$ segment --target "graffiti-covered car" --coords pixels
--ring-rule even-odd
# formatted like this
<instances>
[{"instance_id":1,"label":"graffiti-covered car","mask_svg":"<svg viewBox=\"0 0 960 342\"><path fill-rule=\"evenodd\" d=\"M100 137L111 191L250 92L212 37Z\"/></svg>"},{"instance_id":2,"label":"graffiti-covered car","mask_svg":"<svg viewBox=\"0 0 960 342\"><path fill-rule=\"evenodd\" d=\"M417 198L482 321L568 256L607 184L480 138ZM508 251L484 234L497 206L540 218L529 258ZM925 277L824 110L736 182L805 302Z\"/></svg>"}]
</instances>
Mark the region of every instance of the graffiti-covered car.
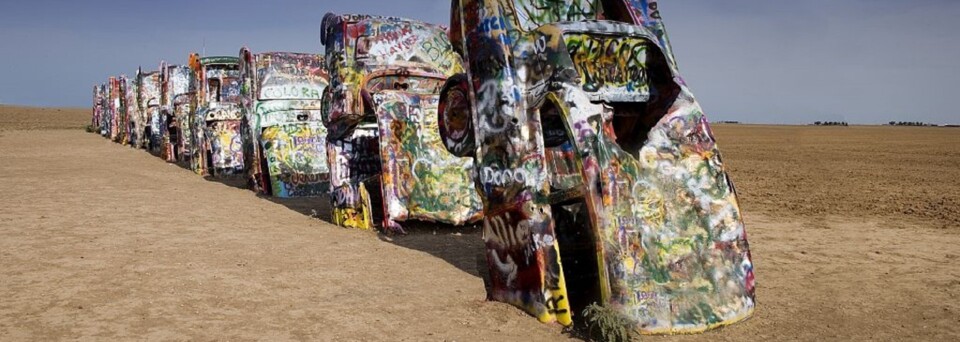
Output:
<instances>
[{"instance_id":1,"label":"graffiti-covered car","mask_svg":"<svg viewBox=\"0 0 960 342\"><path fill-rule=\"evenodd\" d=\"M104 108L105 97L104 92L105 87L101 84L93 85L93 103L92 107L91 128L94 132L100 132L101 122L103 116Z\"/></svg>"},{"instance_id":2,"label":"graffiti-covered car","mask_svg":"<svg viewBox=\"0 0 960 342\"><path fill-rule=\"evenodd\" d=\"M339 225L362 228L373 228L371 198L368 188L379 182L379 198L383 203L383 227L389 231L404 232L397 221L421 220L461 224L480 219L482 205L471 178L473 161L469 158L457 157L447 152L441 143L436 121L439 90L447 77L462 71L460 58L452 51L443 28L407 19L359 15L337 15L330 13L325 16L321 25L321 31L327 65L331 81L324 94L324 118L328 131L328 153L331 170L331 193L334 221Z\"/></svg>"},{"instance_id":3,"label":"graffiti-covered car","mask_svg":"<svg viewBox=\"0 0 960 342\"><path fill-rule=\"evenodd\" d=\"M141 68L138 72L137 82L138 100L140 111L139 115L135 118L134 125L140 134L135 146L146 149L152 153L159 155L162 138L160 131L160 106L161 76L159 71L145 72Z\"/></svg>"},{"instance_id":4,"label":"graffiti-covered car","mask_svg":"<svg viewBox=\"0 0 960 342\"><path fill-rule=\"evenodd\" d=\"M183 133L189 131L189 121L194 108L195 83L193 79L194 74L189 66L167 65L162 69L161 78L161 105L160 109L162 121L163 150L162 157L169 162L188 162L189 150L184 151L190 144Z\"/></svg>"},{"instance_id":5,"label":"graffiti-covered car","mask_svg":"<svg viewBox=\"0 0 960 342\"><path fill-rule=\"evenodd\" d=\"M131 113L127 94L128 78L122 74L116 79L116 108L115 123L117 134L114 141L121 144L127 144L130 138L128 121Z\"/></svg>"},{"instance_id":6,"label":"graffiti-covered car","mask_svg":"<svg viewBox=\"0 0 960 342\"><path fill-rule=\"evenodd\" d=\"M138 143L140 138L141 132L137 130L136 123L137 118L140 116L140 106L138 98L138 92L137 76L131 78L125 77L123 88L124 107L126 112L125 117L124 124L127 136L124 143L133 146L139 146Z\"/></svg>"},{"instance_id":7,"label":"graffiti-covered car","mask_svg":"<svg viewBox=\"0 0 960 342\"><path fill-rule=\"evenodd\" d=\"M705 115L678 73L655 0L453 0L450 35L454 48L466 58L467 74L452 77L442 90L440 128L446 148L457 155L476 157L478 181L485 205L484 236L492 285L491 298L519 306L543 321L557 321L568 326L591 303L609 306L627 318L639 333L690 333L736 322L749 316L754 308L753 267L736 194L726 173Z\"/></svg>"},{"instance_id":8,"label":"graffiti-covered car","mask_svg":"<svg viewBox=\"0 0 960 342\"><path fill-rule=\"evenodd\" d=\"M109 76L107 84L107 107L104 125L105 136L111 140L116 141L121 132L120 128L118 124L120 112L120 90L118 78L114 76Z\"/></svg>"},{"instance_id":9,"label":"graffiti-covered car","mask_svg":"<svg viewBox=\"0 0 960 342\"><path fill-rule=\"evenodd\" d=\"M195 76L197 109L194 114L192 122L190 165L198 173L211 176L242 175L244 170L243 143L241 132L241 112L239 104L240 96L239 59L233 56L211 56L203 57L193 53L190 57L190 64Z\"/></svg>"},{"instance_id":10,"label":"graffiti-covered car","mask_svg":"<svg viewBox=\"0 0 960 342\"><path fill-rule=\"evenodd\" d=\"M254 54L244 47L240 52L242 85L241 93L245 123L247 169L253 188L261 193L278 197L296 197L319 196L327 193L329 185L329 168L326 149L326 130L321 117L321 95L329 83L321 55L304 53L272 52Z\"/></svg>"}]
</instances>

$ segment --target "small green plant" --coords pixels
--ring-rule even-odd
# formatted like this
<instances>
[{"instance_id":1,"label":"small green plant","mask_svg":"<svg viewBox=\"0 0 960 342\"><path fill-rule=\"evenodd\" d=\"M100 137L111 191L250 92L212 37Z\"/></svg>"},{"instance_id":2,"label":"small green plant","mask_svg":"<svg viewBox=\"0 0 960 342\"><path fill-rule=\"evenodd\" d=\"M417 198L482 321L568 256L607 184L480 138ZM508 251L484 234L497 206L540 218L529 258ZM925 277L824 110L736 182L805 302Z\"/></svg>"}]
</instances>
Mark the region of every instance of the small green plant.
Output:
<instances>
[{"instance_id":1,"label":"small green plant","mask_svg":"<svg viewBox=\"0 0 960 342\"><path fill-rule=\"evenodd\" d=\"M631 321L621 313L612 308L595 303L592 303L583 310L583 315L587 323L587 332L591 340L617 342L625 342L633 340L635 336Z\"/></svg>"},{"instance_id":2,"label":"small green plant","mask_svg":"<svg viewBox=\"0 0 960 342\"><path fill-rule=\"evenodd\" d=\"M94 132L94 127L91 125L86 125L85 128L86 132Z\"/></svg>"}]
</instances>

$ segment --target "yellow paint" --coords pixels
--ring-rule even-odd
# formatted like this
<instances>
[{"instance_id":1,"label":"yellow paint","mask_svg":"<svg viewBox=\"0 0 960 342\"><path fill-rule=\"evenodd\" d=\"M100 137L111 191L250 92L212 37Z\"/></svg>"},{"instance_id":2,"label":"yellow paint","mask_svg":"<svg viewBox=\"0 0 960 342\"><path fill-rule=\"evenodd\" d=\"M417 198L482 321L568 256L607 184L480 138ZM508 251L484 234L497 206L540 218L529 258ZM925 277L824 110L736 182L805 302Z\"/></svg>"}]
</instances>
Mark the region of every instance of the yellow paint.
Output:
<instances>
[{"instance_id":1,"label":"yellow paint","mask_svg":"<svg viewBox=\"0 0 960 342\"><path fill-rule=\"evenodd\" d=\"M333 219L335 224L346 227L368 230L374 228L371 210L369 195L362 182L359 187L360 201L360 208L333 208Z\"/></svg>"},{"instance_id":2,"label":"yellow paint","mask_svg":"<svg viewBox=\"0 0 960 342\"><path fill-rule=\"evenodd\" d=\"M558 281L559 287L554 290L547 289L546 294L548 294L548 300L557 304L556 310L559 312L555 315L553 315L557 322L565 326L568 326L572 324L572 315L569 303L562 264L560 258L560 251L557 243L555 242L551 247L554 251L557 257L556 261L558 265L559 277ZM538 317L542 323L543 321L543 317Z\"/></svg>"}]
</instances>

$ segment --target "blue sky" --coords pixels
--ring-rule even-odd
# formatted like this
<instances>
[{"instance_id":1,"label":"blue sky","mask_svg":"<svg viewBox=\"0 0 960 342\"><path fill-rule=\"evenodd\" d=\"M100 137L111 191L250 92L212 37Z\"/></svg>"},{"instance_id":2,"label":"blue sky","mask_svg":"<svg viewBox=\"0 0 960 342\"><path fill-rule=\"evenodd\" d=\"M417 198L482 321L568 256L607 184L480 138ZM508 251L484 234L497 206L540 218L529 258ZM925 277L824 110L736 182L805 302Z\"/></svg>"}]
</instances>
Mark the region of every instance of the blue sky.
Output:
<instances>
[{"instance_id":1,"label":"blue sky","mask_svg":"<svg viewBox=\"0 0 960 342\"><path fill-rule=\"evenodd\" d=\"M805 123L817 120L880 123L895 120L960 123L960 114L952 100L960 94L960 0L812 0L806 1L734 0L661 0L660 5L682 73L711 119L766 123ZM243 44L256 51L320 52L319 23L325 12L397 15L445 25L449 19L449 0L383 0L200 1L25 1L3 0L0 6L0 103L51 106L90 106L92 85L120 72L132 76L139 65L154 70L161 60L183 64L189 52L205 50L207 55L236 55Z\"/></svg>"}]
</instances>

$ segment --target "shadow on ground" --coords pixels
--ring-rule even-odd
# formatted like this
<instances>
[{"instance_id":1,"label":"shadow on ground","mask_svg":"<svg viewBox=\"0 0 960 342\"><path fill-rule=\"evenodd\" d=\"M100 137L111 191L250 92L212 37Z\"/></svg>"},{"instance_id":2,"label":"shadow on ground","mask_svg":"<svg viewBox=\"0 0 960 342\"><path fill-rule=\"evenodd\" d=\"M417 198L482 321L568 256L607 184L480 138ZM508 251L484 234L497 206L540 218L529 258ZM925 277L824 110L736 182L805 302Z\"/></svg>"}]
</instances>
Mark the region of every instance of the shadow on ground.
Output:
<instances>
[{"instance_id":1,"label":"shadow on ground","mask_svg":"<svg viewBox=\"0 0 960 342\"><path fill-rule=\"evenodd\" d=\"M430 222L412 221L414 222L400 222L408 234L402 235L385 233L378 227L378 239L403 247L427 253L443 260L466 273L476 277L486 276L486 265L482 235L482 230L480 224L474 224L459 226ZM259 195L263 199L282 205L295 212L333 224L331 202L328 196L296 198L281 198ZM381 210L376 210L374 222L382 222ZM218 181L227 185L227 181L209 179L213 181Z\"/></svg>"},{"instance_id":2,"label":"shadow on ground","mask_svg":"<svg viewBox=\"0 0 960 342\"><path fill-rule=\"evenodd\" d=\"M400 223L408 233L404 235L384 233L378 226L378 239L406 248L421 251L443 260L471 276L482 278L489 294L489 281L486 263L481 224L477 223L460 226L432 222L413 221ZM257 194L258 197L283 206L297 213L327 222L332 224L332 208L329 196L289 198L282 198ZM231 176L219 177L203 176L206 181L219 183L234 188L247 190L249 187L246 179L241 176ZM376 210L374 222L382 222L382 210ZM188 166L176 162L176 165L188 171L193 172ZM374 207L380 207L378 202Z\"/></svg>"},{"instance_id":3,"label":"shadow on ground","mask_svg":"<svg viewBox=\"0 0 960 342\"><path fill-rule=\"evenodd\" d=\"M407 235L391 235L382 233L378 234L381 240L387 241L396 245L424 252L441 259L470 275L486 279L486 262L484 256L484 248L481 225L477 224L458 226L428 222L403 222Z\"/></svg>"}]
</instances>

